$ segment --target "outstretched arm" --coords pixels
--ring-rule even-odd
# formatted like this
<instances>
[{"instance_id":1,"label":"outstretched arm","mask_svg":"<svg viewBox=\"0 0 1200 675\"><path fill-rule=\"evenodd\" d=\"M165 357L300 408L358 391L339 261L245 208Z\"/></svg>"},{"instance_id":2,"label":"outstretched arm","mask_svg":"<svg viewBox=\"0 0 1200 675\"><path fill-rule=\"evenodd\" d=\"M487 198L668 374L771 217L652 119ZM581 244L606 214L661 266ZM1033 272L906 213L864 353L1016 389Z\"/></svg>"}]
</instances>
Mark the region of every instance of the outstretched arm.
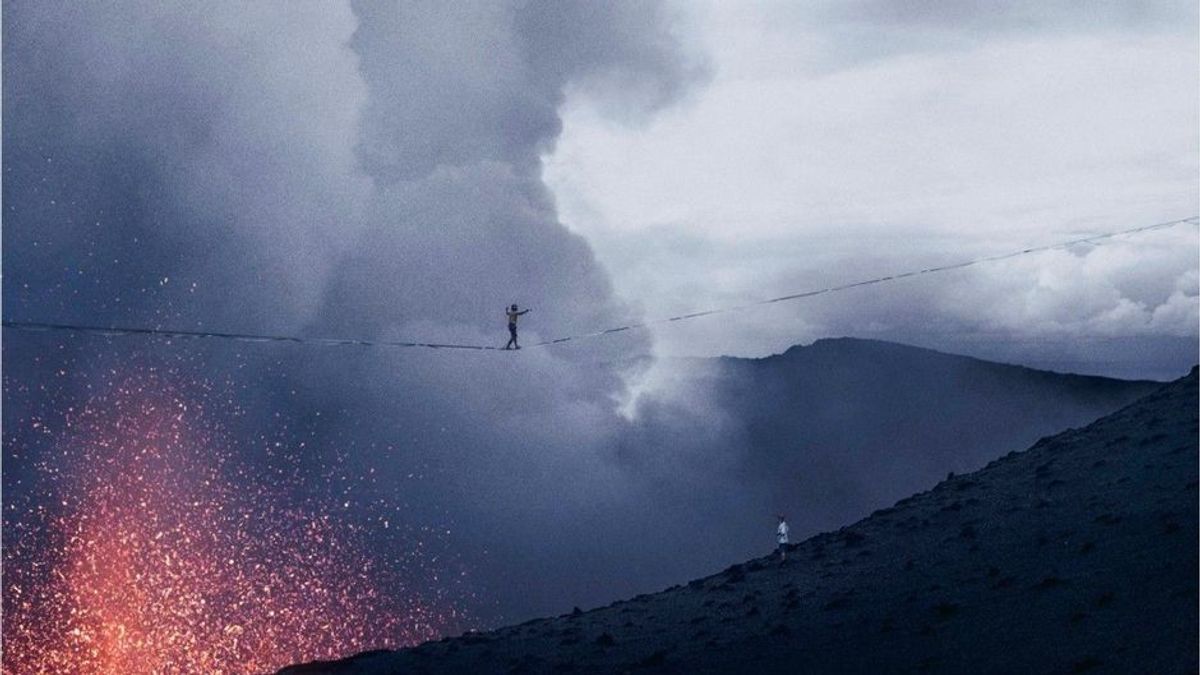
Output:
<instances>
[{"instance_id":1,"label":"outstretched arm","mask_svg":"<svg viewBox=\"0 0 1200 675\"><path fill-rule=\"evenodd\" d=\"M531 310L532 309L528 309L518 312L519 315L522 315L530 312Z\"/></svg>"}]
</instances>

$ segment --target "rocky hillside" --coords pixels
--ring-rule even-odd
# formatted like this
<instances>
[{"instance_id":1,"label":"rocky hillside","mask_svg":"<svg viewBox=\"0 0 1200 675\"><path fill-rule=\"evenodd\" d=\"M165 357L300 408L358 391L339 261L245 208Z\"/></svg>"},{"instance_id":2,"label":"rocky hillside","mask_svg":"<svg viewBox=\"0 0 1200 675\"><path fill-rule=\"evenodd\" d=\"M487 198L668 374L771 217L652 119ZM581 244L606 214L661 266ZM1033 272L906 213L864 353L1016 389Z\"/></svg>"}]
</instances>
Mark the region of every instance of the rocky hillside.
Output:
<instances>
[{"instance_id":1,"label":"rocky hillside","mask_svg":"<svg viewBox=\"0 0 1200 675\"><path fill-rule=\"evenodd\" d=\"M373 652L341 661L290 667L283 674L651 672L1040 673L1180 673L1197 672L1197 472L1197 371L1092 424L1040 440L1026 451L1011 453L973 473L952 477L842 530L818 535L792 547L786 566L769 557L734 565L715 575L597 609L434 642L399 652Z\"/></svg>"}]
</instances>

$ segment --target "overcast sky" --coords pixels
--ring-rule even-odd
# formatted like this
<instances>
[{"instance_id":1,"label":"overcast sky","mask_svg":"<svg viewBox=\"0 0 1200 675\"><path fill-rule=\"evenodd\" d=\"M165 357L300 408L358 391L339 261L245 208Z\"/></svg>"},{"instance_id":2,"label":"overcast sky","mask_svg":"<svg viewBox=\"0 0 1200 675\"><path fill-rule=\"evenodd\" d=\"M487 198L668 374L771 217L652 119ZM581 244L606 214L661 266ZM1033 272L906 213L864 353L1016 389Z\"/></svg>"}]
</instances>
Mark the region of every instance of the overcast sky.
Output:
<instances>
[{"instance_id":1,"label":"overcast sky","mask_svg":"<svg viewBox=\"0 0 1200 675\"><path fill-rule=\"evenodd\" d=\"M612 275L618 294L654 317L719 306L883 274L1195 215L1198 209L1197 17L1194 2L977 3L973 2L677 3L674 32L708 76L675 105L653 117L630 115L587 88L571 89L563 107L563 135L545 158L545 174L567 227L586 236ZM909 341L995 356L1133 374L1173 372L1194 358L1198 318L1196 227L1186 226L1089 248L1063 251L764 310L673 325L654 334L659 353L762 355L823 336L847 334Z\"/></svg>"}]
</instances>

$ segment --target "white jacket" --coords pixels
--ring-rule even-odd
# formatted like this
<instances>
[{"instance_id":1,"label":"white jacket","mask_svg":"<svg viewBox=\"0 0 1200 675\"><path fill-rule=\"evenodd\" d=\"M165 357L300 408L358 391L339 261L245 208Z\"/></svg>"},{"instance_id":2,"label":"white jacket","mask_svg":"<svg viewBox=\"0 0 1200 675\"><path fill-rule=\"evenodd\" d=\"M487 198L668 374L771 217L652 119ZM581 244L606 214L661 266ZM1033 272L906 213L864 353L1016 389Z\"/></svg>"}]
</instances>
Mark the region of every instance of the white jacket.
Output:
<instances>
[{"instance_id":1,"label":"white jacket","mask_svg":"<svg viewBox=\"0 0 1200 675\"><path fill-rule=\"evenodd\" d=\"M779 523L777 530L777 542L780 544L785 544L789 543L789 529L785 520Z\"/></svg>"}]
</instances>

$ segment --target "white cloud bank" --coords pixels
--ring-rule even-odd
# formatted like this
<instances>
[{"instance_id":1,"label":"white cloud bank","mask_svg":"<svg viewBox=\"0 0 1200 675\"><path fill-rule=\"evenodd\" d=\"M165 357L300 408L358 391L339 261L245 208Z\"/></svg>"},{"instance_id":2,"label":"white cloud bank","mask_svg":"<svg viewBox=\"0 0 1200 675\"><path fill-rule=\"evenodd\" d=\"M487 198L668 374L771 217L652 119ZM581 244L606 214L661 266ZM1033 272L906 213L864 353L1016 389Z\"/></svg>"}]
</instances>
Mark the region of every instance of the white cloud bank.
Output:
<instances>
[{"instance_id":1,"label":"white cloud bank","mask_svg":"<svg viewBox=\"0 0 1200 675\"><path fill-rule=\"evenodd\" d=\"M640 126L619 121L578 91L565 103L563 135L544 168L565 222L592 242L620 292L653 316L765 297L872 275L1050 243L1091 233L1148 224L1197 214L1200 148L1195 7L1182 4L1074 6L1038 3L950 11L930 2L900 15L874 3L814 5L715 3L687 6L676 31L713 59L715 79L688 101ZM758 355L821 336L851 333L916 340L927 335L1005 333L1016 339L1197 335L1197 229L1185 226L1085 250L1059 251L825 300L665 329L656 334L662 353Z\"/></svg>"}]
</instances>

